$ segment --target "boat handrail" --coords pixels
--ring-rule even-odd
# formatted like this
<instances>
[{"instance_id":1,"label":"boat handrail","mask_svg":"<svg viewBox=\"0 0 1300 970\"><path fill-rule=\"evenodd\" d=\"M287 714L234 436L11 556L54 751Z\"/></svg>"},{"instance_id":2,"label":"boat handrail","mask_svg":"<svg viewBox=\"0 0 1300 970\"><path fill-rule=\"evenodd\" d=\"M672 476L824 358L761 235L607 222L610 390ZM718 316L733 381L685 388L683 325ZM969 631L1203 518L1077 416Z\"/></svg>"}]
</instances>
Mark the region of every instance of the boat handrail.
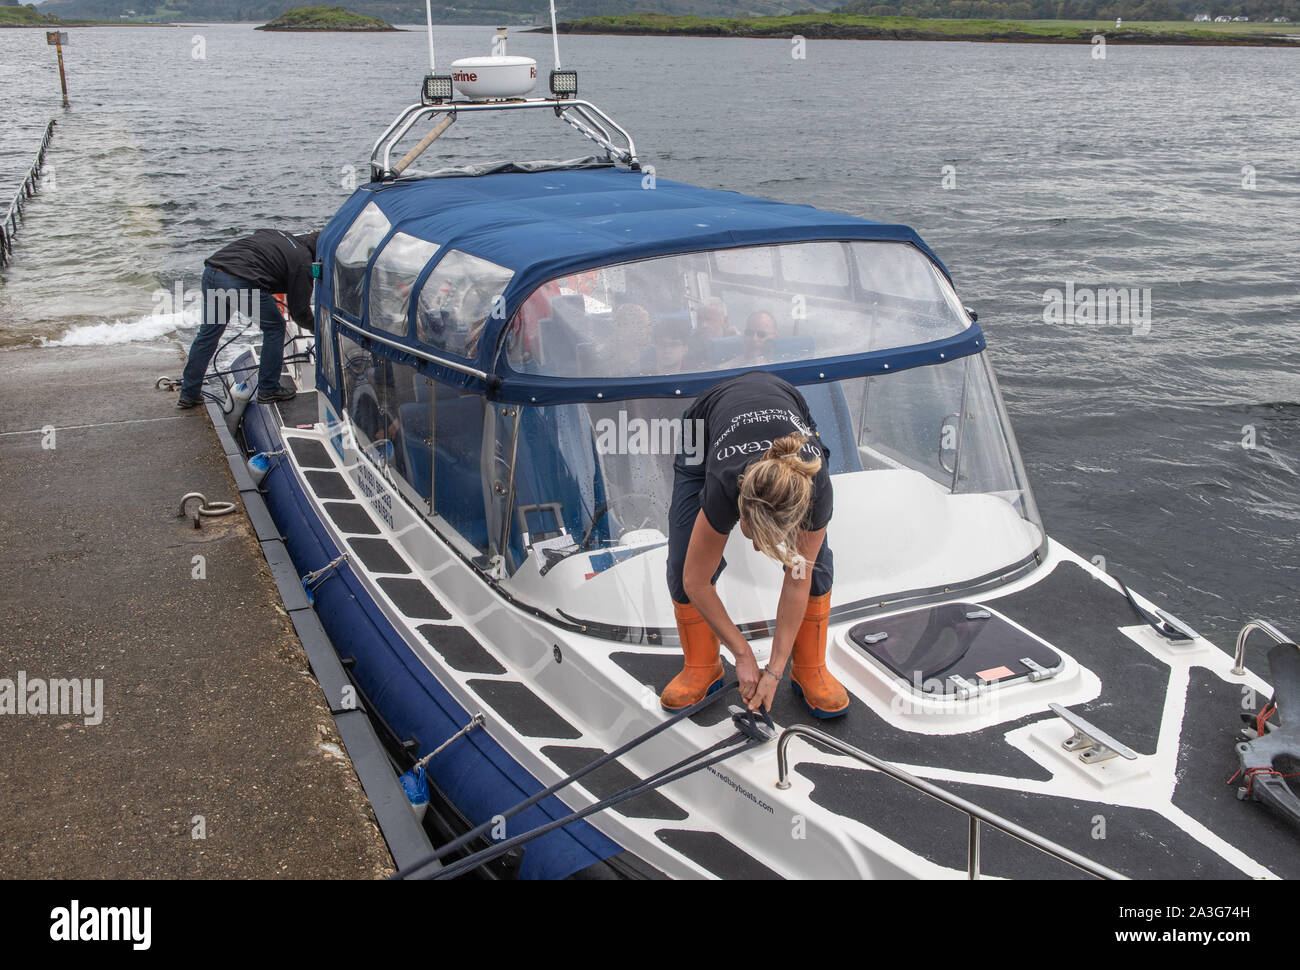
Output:
<instances>
[{"instance_id":1,"label":"boat handrail","mask_svg":"<svg viewBox=\"0 0 1300 970\"><path fill-rule=\"evenodd\" d=\"M1253 619L1242 627L1237 638L1234 655L1234 665L1231 671L1233 675L1240 676L1245 674L1244 661L1244 654L1246 643L1250 634L1256 630L1260 630L1272 638L1279 644L1290 644L1295 645L1295 641L1288 637L1267 621L1260 619Z\"/></svg>"},{"instance_id":2,"label":"boat handrail","mask_svg":"<svg viewBox=\"0 0 1300 970\"><path fill-rule=\"evenodd\" d=\"M375 181L392 180L401 173L392 165L392 151L421 117L435 118L440 115L453 122L461 112L520 110L552 108L557 116L602 148L610 159L638 170L639 161L635 144L630 134L607 114L591 102L570 98L520 98L500 101L481 101L455 100L430 104L420 103L410 105L401 112L375 142L370 157L371 178ZM626 144L618 145L618 138Z\"/></svg>"},{"instance_id":3,"label":"boat handrail","mask_svg":"<svg viewBox=\"0 0 1300 970\"><path fill-rule=\"evenodd\" d=\"M967 877L972 880L980 878L981 823L986 824L1040 851L1101 879L1127 881L1127 877L1084 856L1028 830L1009 820L957 796L894 765L808 725L793 725L782 730L777 747L778 775L777 787L784 790L790 788L787 748L794 737L803 736L838 753L855 759L942 802L963 812L969 817Z\"/></svg>"},{"instance_id":4,"label":"boat handrail","mask_svg":"<svg viewBox=\"0 0 1300 970\"><path fill-rule=\"evenodd\" d=\"M347 329L364 339L376 342L426 362L470 375L486 381L489 375L483 371L445 357L436 356L425 351L384 337L349 321L334 312L331 316L333 325Z\"/></svg>"}]
</instances>

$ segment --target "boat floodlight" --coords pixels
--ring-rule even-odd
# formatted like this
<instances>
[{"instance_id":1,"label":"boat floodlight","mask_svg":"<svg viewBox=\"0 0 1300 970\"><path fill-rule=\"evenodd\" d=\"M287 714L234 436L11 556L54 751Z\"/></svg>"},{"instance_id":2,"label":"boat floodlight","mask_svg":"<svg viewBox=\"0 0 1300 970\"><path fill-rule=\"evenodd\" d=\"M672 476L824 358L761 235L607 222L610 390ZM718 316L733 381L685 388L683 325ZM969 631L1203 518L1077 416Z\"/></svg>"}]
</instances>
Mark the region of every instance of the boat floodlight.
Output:
<instances>
[{"instance_id":1,"label":"boat floodlight","mask_svg":"<svg viewBox=\"0 0 1300 970\"><path fill-rule=\"evenodd\" d=\"M555 98L571 98L577 95L577 72L570 70L551 70L550 75L550 91Z\"/></svg>"},{"instance_id":2,"label":"boat floodlight","mask_svg":"<svg viewBox=\"0 0 1300 970\"><path fill-rule=\"evenodd\" d=\"M429 105L451 100L453 96L453 90L452 79L450 75L441 75L429 74L424 77L421 95L421 100L423 104Z\"/></svg>"}]
</instances>

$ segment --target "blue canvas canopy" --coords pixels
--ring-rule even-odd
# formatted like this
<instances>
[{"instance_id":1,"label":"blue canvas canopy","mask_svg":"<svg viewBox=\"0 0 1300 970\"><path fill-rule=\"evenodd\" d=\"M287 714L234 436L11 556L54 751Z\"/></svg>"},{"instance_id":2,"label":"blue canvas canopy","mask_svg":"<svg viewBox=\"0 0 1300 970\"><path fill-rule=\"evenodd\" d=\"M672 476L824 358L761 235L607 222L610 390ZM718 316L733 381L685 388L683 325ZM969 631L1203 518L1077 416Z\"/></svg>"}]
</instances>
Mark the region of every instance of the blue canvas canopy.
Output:
<instances>
[{"instance_id":1,"label":"blue canvas canopy","mask_svg":"<svg viewBox=\"0 0 1300 970\"><path fill-rule=\"evenodd\" d=\"M324 265L317 303L327 310L333 303L331 266L335 249L357 215L373 201L391 225L371 257L367 277L386 241L398 232L440 245L436 253L413 283L409 310L413 321L418 293L440 259L454 249L491 262L514 272L503 293L504 313L487 319L473 359L459 359L460 369L441 367L427 356L452 359L446 352L425 347L413 338L382 334L382 342L392 350L399 344L414 351L407 359L465 387L484 391L496 399L530 402L586 399L600 382L584 383L584 390L575 390L575 381L514 374L498 359L502 334L515 312L539 285L566 275L603 266L668 255L739 247L826 240L885 241L912 244L949 277L941 261L912 229L726 191L706 189L607 166L594 169L517 172L367 184L358 189L323 230L317 247ZM695 393L711 381L651 379L636 380L638 394L658 395ZM930 344L950 358L982 348L980 331L974 326L958 337ZM939 359L914 347L882 351L881 364L894 359L896 370ZM832 379L827 362L788 366L788 379ZM349 321L358 330L369 330L364 311L362 319ZM858 370L870 362L857 355Z\"/></svg>"}]
</instances>

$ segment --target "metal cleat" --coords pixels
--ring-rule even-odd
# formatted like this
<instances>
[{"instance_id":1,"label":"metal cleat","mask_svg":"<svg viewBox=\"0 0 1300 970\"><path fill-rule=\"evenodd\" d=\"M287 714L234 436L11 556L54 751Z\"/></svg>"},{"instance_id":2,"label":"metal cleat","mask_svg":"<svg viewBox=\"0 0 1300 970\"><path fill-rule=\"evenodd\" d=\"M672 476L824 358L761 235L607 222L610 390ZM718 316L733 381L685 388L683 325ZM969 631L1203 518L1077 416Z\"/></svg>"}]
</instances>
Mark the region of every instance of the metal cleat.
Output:
<instances>
[{"instance_id":1,"label":"metal cleat","mask_svg":"<svg viewBox=\"0 0 1300 970\"><path fill-rule=\"evenodd\" d=\"M735 705L730 705L728 709L732 717L733 723L739 732L751 739L761 741L770 740L776 736L776 729L769 713L761 708L752 712L745 708Z\"/></svg>"},{"instance_id":2,"label":"metal cleat","mask_svg":"<svg viewBox=\"0 0 1300 970\"><path fill-rule=\"evenodd\" d=\"M1069 752L1080 752L1080 760L1088 765L1108 760L1120 755L1127 760L1136 760L1138 756L1133 750L1086 720L1056 703L1050 703L1049 708L1074 730L1074 734L1062 743L1062 747Z\"/></svg>"}]
</instances>

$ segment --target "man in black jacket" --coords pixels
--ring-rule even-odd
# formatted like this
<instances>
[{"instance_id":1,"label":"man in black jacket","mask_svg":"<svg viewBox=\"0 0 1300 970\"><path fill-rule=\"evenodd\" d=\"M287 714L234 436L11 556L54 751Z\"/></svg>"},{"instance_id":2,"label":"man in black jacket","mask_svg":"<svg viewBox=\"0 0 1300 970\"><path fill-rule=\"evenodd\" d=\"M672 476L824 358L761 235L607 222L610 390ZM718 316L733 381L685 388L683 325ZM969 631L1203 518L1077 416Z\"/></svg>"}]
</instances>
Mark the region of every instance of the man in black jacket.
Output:
<instances>
[{"instance_id":1,"label":"man in black jacket","mask_svg":"<svg viewBox=\"0 0 1300 970\"><path fill-rule=\"evenodd\" d=\"M311 304L313 281L312 275L318 232L293 235L282 231L263 229L227 245L207 260L202 278L203 322L188 354L177 408L191 408L202 402L203 379L226 326L237 312L259 324L263 334L259 372L257 400L262 403L290 400L296 392L279 385L286 325L273 294L284 292L290 315L301 328L315 330Z\"/></svg>"}]
</instances>

